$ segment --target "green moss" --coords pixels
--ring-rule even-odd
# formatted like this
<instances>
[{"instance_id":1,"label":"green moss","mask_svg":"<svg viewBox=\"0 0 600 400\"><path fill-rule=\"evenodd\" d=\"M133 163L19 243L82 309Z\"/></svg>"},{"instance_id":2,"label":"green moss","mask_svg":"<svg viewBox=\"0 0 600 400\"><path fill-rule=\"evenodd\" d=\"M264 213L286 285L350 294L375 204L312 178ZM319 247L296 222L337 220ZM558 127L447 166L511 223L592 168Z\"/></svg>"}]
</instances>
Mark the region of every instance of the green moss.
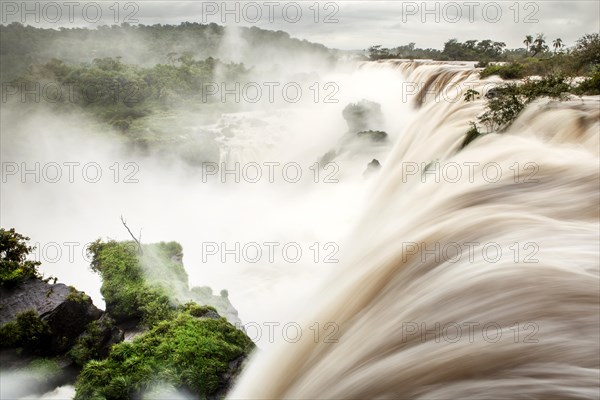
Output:
<instances>
[{"instance_id":1,"label":"green moss","mask_svg":"<svg viewBox=\"0 0 600 400\"><path fill-rule=\"evenodd\" d=\"M138 319L150 327L163 320L171 318L177 307L191 300L201 304L209 304L215 306L220 313L224 313L231 308L226 290L221 291L221 296L214 296L208 287L189 289L188 276L181 261L183 248L178 242L164 242L143 245L141 255L135 242L96 241L88 248L92 259L92 269L100 274L102 278L101 292L106 302L108 313L118 321Z\"/></svg>"},{"instance_id":2,"label":"green moss","mask_svg":"<svg viewBox=\"0 0 600 400\"><path fill-rule=\"evenodd\" d=\"M150 285L144 275L144 269L137 253L137 245L133 242L122 242L110 241L105 243L96 240L89 248L92 259L92 269L102 276L101 292L105 300L109 314L118 321L133 319L140 319L150 326L161 320L169 317L173 307L166 291L158 285ZM145 246L145 253L149 252Z\"/></svg>"},{"instance_id":3,"label":"green moss","mask_svg":"<svg viewBox=\"0 0 600 400\"><path fill-rule=\"evenodd\" d=\"M66 299L68 301L70 301L85 304L83 303L87 303L90 299L89 296L88 296L83 292L78 291L75 287L71 286L69 286L70 292Z\"/></svg>"},{"instance_id":4,"label":"green moss","mask_svg":"<svg viewBox=\"0 0 600 400\"><path fill-rule=\"evenodd\" d=\"M101 361L91 361L86 364L78 379L76 399L117 399L130 398L140 393L152 389L156 382L163 382L174 387L188 390L203 397L214 394L224 385L224 376L229 370L229 363L234 360L249 353L255 346L247 336L224 319L200 319L192 316L203 307L189 305L187 311L181 311L172 319L158 323L150 330L129 343L122 343L114 346L108 358Z\"/></svg>"},{"instance_id":5,"label":"green moss","mask_svg":"<svg viewBox=\"0 0 600 400\"><path fill-rule=\"evenodd\" d=\"M191 302L184 304L184 310L191 315L195 317L202 317L212 311L216 313L217 313L217 311L214 307L210 306L201 306L195 303Z\"/></svg>"}]
</instances>

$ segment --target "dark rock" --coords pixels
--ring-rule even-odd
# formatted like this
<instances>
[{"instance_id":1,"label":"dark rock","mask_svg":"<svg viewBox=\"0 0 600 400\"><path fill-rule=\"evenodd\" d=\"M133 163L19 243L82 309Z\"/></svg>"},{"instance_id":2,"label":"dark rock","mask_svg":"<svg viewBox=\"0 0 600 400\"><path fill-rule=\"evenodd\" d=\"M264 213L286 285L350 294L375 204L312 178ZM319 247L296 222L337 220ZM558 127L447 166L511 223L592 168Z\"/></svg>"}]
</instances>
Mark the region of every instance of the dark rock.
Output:
<instances>
[{"instance_id":1,"label":"dark rock","mask_svg":"<svg viewBox=\"0 0 600 400\"><path fill-rule=\"evenodd\" d=\"M383 121L383 116L380 104L363 99L357 103L352 103L345 107L343 111L343 116L347 123L349 129L349 133L356 133L373 129L380 129Z\"/></svg>"},{"instance_id":2,"label":"dark rock","mask_svg":"<svg viewBox=\"0 0 600 400\"><path fill-rule=\"evenodd\" d=\"M224 384L214 396L215 397L208 397L211 399L219 399L224 398L227 393L231 390L238 376L243 369L248 357L245 356L241 356L236 359L228 363L228 371L222 376L222 380Z\"/></svg>"},{"instance_id":3,"label":"dark rock","mask_svg":"<svg viewBox=\"0 0 600 400\"><path fill-rule=\"evenodd\" d=\"M322 168L333 161L337 156L337 152L335 150L331 150L323 155L319 160L318 162L320 167Z\"/></svg>"},{"instance_id":4,"label":"dark rock","mask_svg":"<svg viewBox=\"0 0 600 400\"><path fill-rule=\"evenodd\" d=\"M0 326L12 321L18 316L16 315L33 309L48 326L51 336L49 348L44 351L48 354L60 354L66 352L75 342L77 338L86 328L89 323L100 318L103 312L93 305L91 299L82 292L78 292L74 289L63 284L50 284L38 279L28 279L16 287L0 288L0 296L2 303L0 310Z\"/></svg>"},{"instance_id":5,"label":"dark rock","mask_svg":"<svg viewBox=\"0 0 600 400\"><path fill-rule=\"evenodd\" d=\"M99 341L95 345L97 349L98 355L101 359L107 357L112 346L123 341L124 339L124 332L117 326L115 322L109 315L105 313L96 321L100 330L99 338L95 338ZM85 333L81 336L89 334Z\"/></svg>"},{"instance_id":6,"label":"dark rock","mask_svg":"<svg viewBox=\"0 0 600 400\"><path fill-rule=\"evenodd\" d=\"M377 159L373 159L370 163L367 164L367 167L364 173L363 172L363 176L367 176L381 169L381 165L379 161Z\"/></svg>"},{"instance_id":7,"label":"dark rock","mask_svg":"<svg viewBox=\"0 0 600 400\"><path fill-rule=\"evenodd\" d=\"M357 136L361 138L365 138L376 142L381 142L386 140L388 135L385 131L379 131L369 130L367 131L362 131L357 133Z\"/></svg>"},{"instance_id":8,"label":"dark rock","mask_svg":"<svg viewBox=\"0 0 600 400\"><path fill-rule=\"evenodd\" d=\"M212 310L210 310L208 311L202 315L202 318L215 319L220 319L221 317L218 313Z\"/></svg>"},{"instance_id":9,"label":"dark rock","mask_svg":"<svg viewBox=\"0 0 600 400\"><path fill-rule=\"evenodd\" d=\"M212 289L209 287L203 286L205 287L193 287L189 292L189 297L184 301L192 301L201 305L208 305L214 307L220 315L225 317L230 323L236 326L241 323L238 312L229 300L227 291L223 289L219 295L214 295ZM224 293L228 296L223 296Z\"/></svg>"},{"instance_id":10,"label":"dark rock","mask_svg":"<svg viewBox=\"0 0 600 400\"><path fill-rule=\"evenodd\" d=\"M485 93L485 97L488 99L492 99L496 97L497 97L498 93L496 88L492 88Z\"/></svg>"}]
</instances>

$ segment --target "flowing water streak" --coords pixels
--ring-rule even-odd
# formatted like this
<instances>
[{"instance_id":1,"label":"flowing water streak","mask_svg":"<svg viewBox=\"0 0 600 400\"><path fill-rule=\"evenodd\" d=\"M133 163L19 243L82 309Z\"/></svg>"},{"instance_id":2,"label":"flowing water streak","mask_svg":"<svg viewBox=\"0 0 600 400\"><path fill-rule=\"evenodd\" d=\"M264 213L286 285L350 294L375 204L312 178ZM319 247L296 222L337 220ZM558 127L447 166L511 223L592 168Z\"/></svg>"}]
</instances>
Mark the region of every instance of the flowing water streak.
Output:
<instances>
[{"instance_id":1,"label":"flowing water streak","mask_svg":"<svg viewBox=\"0 0 600 400\"><path fill-rule=\"evenodd\" d=\"M507 133L485 135L458 152L469 122L483 111L484 101L466 103L461 99L436 101L437 96L425 96L415 121L402 133L382 170L375 195L352 239L352 253L345 256L333 281L323 288L323 298L310 303L302 338L297 343L283 343L251 364L230 398L472 398L598 398L600 357L599 308L599 169L599 98L593 97L558 103L542 99L528 106ZM384 68L397 68L407 81L431 84L440 95L450 82L470 82L480 89L491 81L478 81L476 73L451 65L386 62ZM463 173L457 182L427 174L406 174L407 163L429 163L435 160L442 165L476 163L472 174ZM476 242L497 244L503 252L496 261L479 250L442 256L424 250ZM337 344L323 341L327 321L338 325ZM434 328L440 326L473 326L456 340L456 334ZM537 250L533 258L510 250L532 243ZM491 179L485 167L492 162L501 167L499 179ZM425 334L407 334L407 327L430 330ZM534 165L534 177L525 176L523 165ZM309 330L319 320L319 338ZM422 244L418 251L409 251L407 244ZM488 324L496 328L491 333L482 328ZM530 331L514 333L526 325Z\"/></svg>"}]
</instances>

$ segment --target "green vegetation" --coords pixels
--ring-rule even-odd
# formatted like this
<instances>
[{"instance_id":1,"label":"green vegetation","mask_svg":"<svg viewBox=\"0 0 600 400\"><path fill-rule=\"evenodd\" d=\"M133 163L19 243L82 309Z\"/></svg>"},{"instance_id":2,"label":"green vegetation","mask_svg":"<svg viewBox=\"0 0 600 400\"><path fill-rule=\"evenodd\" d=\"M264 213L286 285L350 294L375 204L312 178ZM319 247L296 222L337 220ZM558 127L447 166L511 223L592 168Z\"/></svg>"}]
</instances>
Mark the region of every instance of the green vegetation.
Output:
<instances>
[{"instance_id":1,"label":"green vegetation","mask_svg":"<svg viewBox=\"0 0 600 400\"><path fill-rule=\"evenodd\" d=\"M101 291L106 303L107 312L118 321L133 319L141 319L145 325L152 326L162 320L170 318L172 311L174 307L165 290L159 286L154 286L147 283L142 265L138 257L137 244L133 242L121 242L111 241L104 243L98 240L89 246L88 250L92 258L91 266L94 271L100 273L102 277ZM167 248L174 245L165 244L157 246Z\"/></svg>"},{"instance_id":2,"label":"green vegetation","mask_svg":"<svg viewBox=\"0 0 600 400\"><path fill-rule=\"evenodd\" d=\"M77 365L82 366L89 360L102 358L101 355L101 339L102 331L98 321L92 321L87 327L85 332L78 338L74 346L70 350L68 354Z\"/></svg>"},{"instance_id":3,"label":"green vegetation","mask_svg":"<svg viewBox=\"0 0 600 400\"><path fill-rule=\"evenodd\" d=\"M368 49L369 58L373 60L393 58L430 59L442 61L478 61L480 67L486 68L481 72L482 77L498 75L505 79L518 79L528 76L536 75L543 76L551 74L559 74L569 76L589 76L595 65L600 64L600 34L596 33L583 35L572 47L568 49L560 38L554 39L552 43L553 51L547 46L545 34L539 34L534 38L528 34L524 41L525 49L506 49L505 43L488 40L469 40L461 43L455 39L451 39L446 42L443 50L429 49L419 49L415 47L415 43L391 49L374 46ZM505 62L507 65L496 65L491 62Z\"/></svg>"},{"instance_id":4,"label":"green vegetation","mask_svg":"<svg viewBox=\"0 0 600 400\"><path fill-rule=\"evenodd\" d=\"M107 312L118 322L129 320L141 320L144 325L152 326L162 320L170 318L176 308L190 301L214 306L221 315L227 315L232 308L227 291L222 289L220 296L215 296L210 287L197 287L189 289L188 276L181 262L182 248L180 244L175 242L162 242L154 244L143 244L141 255L136 242L96 241L88 249L92 259L91 268L102 276L101 292L106 302Z\"/></svg>"},{"instance_id":5,"label":"green vegetation","mask_svg":"<svg viewBox=\"0 0 600 400\"><path fill-rule=\"evenodd\" d=\"M69 64L57 59L52 59L44 64L31 66L22 74L5 86L12 93L17 93L12 97L21 98L18 94L50 82L43 98L55 107L72 108L76 107L108 123L122 132L127 132L134 121L157 113L164 112L193 103L204 105L220 101L220 96L215 102L215 97L206 95L206 85L216 80L217 70L221 80L231 82L243 79L247 71L243 64L230 63L226 64L210 57L205 60L195 60L191 54L186 53L170 64L158 64L148 68L123 63L120 58L96 58L90 63L75 65Z\"/></svg>"},{"instance_id":6,"label":"green vegetation","mask_svg":"<svg viewBox=\"0 0 600 400\"><path fill-rule=\"evenodd\" d=\"M15 285L26 279L33 278L40 278L37 268L41 263L37 261L26 260L28 256L36 247L28 246L27 242L30 238L17 233L14 228L7 230L0 228L0 286L10 286Z\"/></svg>"},{"instance_id":7,"label":"green vegetation","mask_svg":"<svg viewBox=\"0 0 600 400\"><path fill-rule=\"evenodd\" d=\"M557 100L566 100L570 94L600 94L600 70L597 70L592 77L577 85L571 84L566 77L550 75L538 80L526 79L521 83L507 83L494 88L488 101L484 113L478 117L478 123L486 129L484 131L475 123L471 121L471 127L467 133L461 147L463 148L480 136L490 133L501 133L505 131L525 108L530 103L538 98L545 97ZM479 93L473 90L465 92L465 101L473 101L479 97Z\"/></svg>"},{"instance_id":8,"label":"green vegetation","mask_svg":"<svg viewBox=\"0 0 600 400\"><path fill-rule=\"evenodd\" d=\"M502 133L509 127L527 105L538 98L545 97L561 101L566 99L571 95L600 95L600 34L586 34L578 40L574 48L559 52L564 46L562 40L557 39L553 42L554 54L545 58L533 58L538 54L549 51L542 33L534 40L531 36L527 36L524 42L527 53L532 56L503 65L488 64L480 73L481 79L496 74L504 79L521 79L523 82L503 83L486 94L488 99L484 113L477 118L477 123L471 121L471 127L467 132L461 146L462 149L480 136L490 133ZM469 89L464 96L467 102L480 98L480 93ZM583 81L576 83L574 77L584 77ZM532 75L540 76L540 79L531 79Z\"/></svg>"},{"instance_id":9,"label":"green vegetation","mask_svg":"<svg viewBox=\"0 0 600 400\"><path fill-rule=\"evenodd\" d=\"M535 41L538 47L528 51L533 55L513 59L509 64L499 65L489 64L480 74L482 78L493 75L498 75L505 79L518 79L534 75L541 76L554 75L571 76L592 76L596 65L600 64L600 34L595 33L585 35L578 40L573 48L565 51L556 52L564 47L561 39L554 40L554 53L548 52L548 46L542 44L543 48L539 50L540 43L545 42L542 35ZM538 53L543 54L543 57L535 58ZM532 37L528 37L527 41Z\"/></svg>"},{"instance_id":10,"label":"green vegetation","mask_svg":"<svg viewBox=\"0 0 600 400\"><path fill-rule=\"evenodd\" d=\"M100 26L96 29L78 28L43 29L16 23L0 26L0 78L9 104L17 103L19 109L34 112L41 108L60 115L83 114L90 131L97 132L136 150L170 158L174 155L194 166L207 161L218 161L219 147L210 133L198 134L197 125L216 123L223 112L233 112L243 108L243 103L231 101L222 102L220 84L232 89L237 83L242 86L250 80L249 74L255 69L265 68L271 70L278 67L277 60L302 59L314 65L330 65L336 61L336 52L322 45L292 38L284 32L241 27L232 32L220 25L185 22L179 25L142 25ZM230 51L232 38L229 34L235 34L235 51ZM38 99L30 93L39 93ZM195 124L189 124L191 115Z\"/></svg>"},{"instance_id":11,"label":"green vegetation","mask_svg":"<svg viewBox=\"0 0 600 400\"><path fill-rule=\"evenodd\" d=\"M0 327L0 348L15 348L26 353L42 353L44 350L50 338L49 328L45 322L41 320L37 313L33 309L17 314L15 321L7 323Z\"/></svg>"},{"instance_id":12,"label":"green vegetation","mask_svg":"<svg viewBox=\"0 0 600 400\"><path fill-rule=\"evenodd\" d=\"M0 76L3 83L14 80L32 65L44 64L54 58L60 59L67 64L76 65L89 62L94 58L100 59L121 57L124 63L149 67L159 64L171 65L178 62L178 59L190 54L197 59L215 58L220 56L220 50L226 38L227 31L225 27L213 23L207 24L185 22L178 25L130 25L126 23L119 26L100 26L96 29L74 28L46 29L23 25L15 22L8 25L0 25L0 47L2 51L0 59ZM285 59L295 57L334 62L336 53L322 45L292 38L286 32L265 30L254 27L241 27L236 30L240 34L236 39L236 61L252 64L262 60L275 60L275 56Z\"/></svg>"},{"instance_id":13,"label":"green vegetation","mask_svg":"<svg viewBox=\"0 0 600 400\"><path fill-rule=\"evenodd\" d=\"M79 303L87 303L90 298L84 292L76 291L78 290L74 287L69 285L70 292L66 299L67 301L71 301Z\"/></svg>"},{"instance_id":14,"label":"green vegetation","mask_svg":"<svg viewBox=\"0 0 600 400\"><path fill-rule=\"evenodd\" d=\"M494 75L497 75L504 79L518 79L524 77L525 69L521 63L515 62L505 65L488 65L485 69L480 72L480 77L483 78Z\"/></svg>"},{"instance_id":15,"label":"green vegetation","mask_svg":"<svg viewBox=\"0 0 600 400\"><path fill-rule=\"evenodd\" d=\"M203 398L214 394L226 384L223 377L230 373L229 363L248 354L255 346L247 336L224 319L203 319L193 316L200 313L203 315L210 309L188 305L188 309L179 312L173 318L156 324L152 329L128 343L114 345L108 359L100 361L91 361L87 363L79 376L76 387L76 399L120 399L131 398L152 388L157 382L196 393Z\"/></svg>"},{"instance_id":16,"label":"green vegetation","mask_svg":"<svg viewBox=\"0 0 600 400\"><path fill-rule=\"evenodd\" d=\"M415 47L415 43L390 49L381 47L380 45L369 47L368 52L370 60L397 58L420 59L430 59L444 61L462 61L477 60L481 62L486 62L502 59L503 51L506 45L504 42L498 42L487 39L479 41L477 40L469 40L463 43L455 39L450 39L444 45L444 49L440 51L435 49L420 49Z\"/></svg>"}]
</instances>

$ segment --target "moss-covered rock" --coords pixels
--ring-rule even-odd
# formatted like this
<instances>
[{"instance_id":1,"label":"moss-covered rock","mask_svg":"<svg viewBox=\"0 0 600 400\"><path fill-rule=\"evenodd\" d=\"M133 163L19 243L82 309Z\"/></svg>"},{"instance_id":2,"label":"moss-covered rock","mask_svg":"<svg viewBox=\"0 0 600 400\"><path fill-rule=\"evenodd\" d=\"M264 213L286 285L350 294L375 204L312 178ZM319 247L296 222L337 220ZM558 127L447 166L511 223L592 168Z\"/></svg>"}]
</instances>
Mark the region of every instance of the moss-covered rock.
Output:
<instances>
[{"instance_id":1,"label":"moss-covered rock","mask_svg":"<svg viewBox=\"0 0 600 400\"><path fill-rule=\"evenodd\" d=\"M237 312L226 295L214 295L210 287L200 287L189 290L188 276L182 263L183 251L181 245L175 242L164 242L142 245L141 250L135 242L97 241L89 247L92 258L92 268L101 274L102 282L101 292L106 302L107 312L119 323L138 319L143 325L152 326L162 320L169 319L176 308L190 301L203 305L209 305L215 308L218 313L226 317L233 324L240 323Z\"/></svg>"},{"instance_id":2,"label":"moss-covered rock","mask_svg":"<svg viewBox=\"0 0 600 400\"><path fill-rule=\"evenodd\" d=\"M107 357L112 346L117 343L122 342L124 338L123 332L115 325L115 321L105 313L99 320L91 322L83 333L78 338L74 346L69 351L68 356L79 366L83 366L87 362L91 360L99 360Z\"/></svg>"},{"instance_id":3,"label":"moss-covered rock","mask_svg":"<svg viewBox=\"0 0 600 400\"><path fill-rule=\"evenodd\" d=\"M243 331L237 329L223 318L206 318L207 314L214 313L214 309L188 304L185 309L179 310L173 318L156 324L152 329L137 337L131 342L122 343L114 346L108 358L101 361L91 361L86 364L79 377L76 386L77 392L76 399L126 399L154 390L157 383L194 393L202 397L218 397L224 394L239 371L242 361L255 346Z\"/></svg>"}]
</instances>

